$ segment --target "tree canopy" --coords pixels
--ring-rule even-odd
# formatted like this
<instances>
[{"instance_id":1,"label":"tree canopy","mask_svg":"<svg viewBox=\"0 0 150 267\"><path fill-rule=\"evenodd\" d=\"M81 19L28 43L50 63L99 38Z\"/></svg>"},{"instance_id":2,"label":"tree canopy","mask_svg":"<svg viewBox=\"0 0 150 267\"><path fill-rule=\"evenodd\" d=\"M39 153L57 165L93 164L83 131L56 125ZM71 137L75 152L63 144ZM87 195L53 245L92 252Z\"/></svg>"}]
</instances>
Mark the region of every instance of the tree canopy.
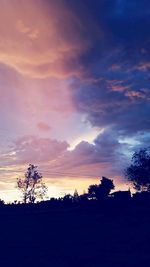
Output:
<instances>
[{"instance_id":1,"label":"tree canopy","mask_svg":"<svg viewBox=\"0 0 150 267\"><path fill-rule=\"evenodd\" d=\"M30 164L26 171L23 180L22 178L18 178L17 181L17 186L21 191L23 195L23 202L26 203L33 203L37 200L39 199L43 199L47 192L47 188L45 184L42 181L42 174L38 172L37 166Z\"/></svg>"},{"instance_id":2,"label":"tree canopy","mask_svg":"<svg viewBox=\"0 0 150 267\"><path fill-rule=\"evenodd\" d=\"M101 182L99 185L90 185L88 189L88 191L89 195L93 198L96 198L98 200L106 198L115 187L112 180L108 178L104 177L102 177Z\"/></svg>"},{"instance_id":3,"label":"tree canopy","mask_svg":"<svg viewBox=\"0 0 150 267\"><path fill-rule=\"evenodd\" d=\"M134 187L137 191L150 191L150 147L148 148L140 149L139 151L134 153L132 157L131 165L125 170L125 174L129 181L130 181L133 183Z\"/></svg>"}]
</instances>

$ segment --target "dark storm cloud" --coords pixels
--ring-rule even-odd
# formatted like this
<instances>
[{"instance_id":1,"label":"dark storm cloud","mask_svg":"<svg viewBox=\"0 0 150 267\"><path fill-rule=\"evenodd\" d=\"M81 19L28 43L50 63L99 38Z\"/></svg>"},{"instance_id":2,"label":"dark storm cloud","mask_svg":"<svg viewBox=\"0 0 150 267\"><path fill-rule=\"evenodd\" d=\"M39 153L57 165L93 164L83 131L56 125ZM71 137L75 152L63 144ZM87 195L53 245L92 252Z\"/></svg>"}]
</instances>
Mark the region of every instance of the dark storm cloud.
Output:
<instances>
[{"instance_id":1,"label":"dark storm cloud","mask_svg":"<svg viewBox=\"0 0 150 267\"><path fill-rule=\"evenodd\" d=\"M150 90L148 82L144 80L145 75L141 76L136 75L132 78L132 73L120 73L120 75L114 73L114 78L109 75L109 70L107 74L99 80L98 79L91 83L87 85L82 85L79 90L74 90L74 96L76 100L76 104L79 110L87 115L87 119L93 124L91 125L102 127L111 126L123 134L132 134L138 131L146 131L150 129L150 119L148 115L150 112Z\"/></svg>"},{"instance_id":2,"label":"dark storm cloud","mask_svg":"<svg viewBox=\"0 0 150 267\"><path fill-rule=\"evenodd\" d=\"M95 39L91 40L91 47L80 59L85 69L85 74L82 81L74 81L73 90L73 96L78 110L86 114L88 119L92 125L102 127L111 127L116 130L119 136L132 136L140 132L149 132L150 128L150 77L149 73L150 67L150 2L146 0L144 1L121 0L111 1L92 1L88 0L79 2L86 5L86 13L88 9L91 18L92 17L101 33Z\"/></svg>"},{"instance_id":3,"label":"dark storm cloud","mask_svg":"<svg viewBox=\"0 0 150 267\"><path fill-rule=\"evenodd\" d=\"M125 41L125 43L133 42L141 40L142 44L145 39L147 42L147 35L150 31L149 27L150 23L149 19L150 11L150 2L147 0L143 1L133 0L117 0L111 1L107 0L101 1L96 0L96 1L89 0L85 2L87 7L88 6L91 13L99 25L103 27L103 29L107 31L106 36L111 35L113 40L121 41Z\"/></svg>"}]
</instances>

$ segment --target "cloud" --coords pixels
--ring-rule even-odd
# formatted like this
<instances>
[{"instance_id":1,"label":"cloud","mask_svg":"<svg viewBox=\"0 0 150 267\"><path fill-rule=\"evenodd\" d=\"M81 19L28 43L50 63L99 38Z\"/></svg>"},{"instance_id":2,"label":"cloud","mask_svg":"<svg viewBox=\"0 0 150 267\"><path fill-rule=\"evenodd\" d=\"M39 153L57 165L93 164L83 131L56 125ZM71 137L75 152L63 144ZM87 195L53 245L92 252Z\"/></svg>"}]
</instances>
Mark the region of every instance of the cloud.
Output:
<instances>
[{"instance_id":1,"label":"cloud","mask_svg":"<svg viewBox=\"0 0 150 267\"><path fill-rule=\"evenodd\" d=\"M34 136L23 136L15 141L11 142L7 148L8 149L4 148L1 152L1 168L6 167L7 167L6 170L10 168L10 173L11 171L11 167L14 166L18 166L17 169L20 166L31 163L42 163L51 161L55 160L64 153L69 146L68 142L62 141L58 141L54 139L46 138L42 138Z\"/></svg>"},{"instance_id":2,"label":"cloud","mask_svg":"<svg viewBox=\"0 0 150 267\"><path fill-rule=\"evenodd\" d=\"M127 92L126 95L127 96L133 99L136 98L146 98L146 96L144 92L139 92L131 90L132 91Z\"/></svg>"},{"instance_id":3,"label":"cloud","mask_svg":"<svg viewBox=\"0 0 150 267\"><path fill-rule=\"evenodd\" d=\"M110 130L106 130L98 136L91 144L85 141L81 141L72 151L68 150L69 146L68 142L62 141L58 141L53 139L47 138L41 138L34 136L25 136L17 140L9 147L7 151L1 153L1 160L2 164L5 163L5 166L9 166L8 168L12 166L21 166L29 163L38 164L45 167L49 172L50 178L54 174L58 177L66 173L66 176L69 176L69 174L74 175L79 178L83 176L90 176L94 178L97 175L103 175L112 173L112 175L116 175L120 174L123 162L127 156L124 155L123 148L127 145L120 143L117 139L116 134ZM120 165L118 162L118 157L120 161Z\"/></svg>"},{"instance_id":4,"label":"cloud","mask_svg":"<svg viewBox=\"0 0 150 267\"><path fill-rule=\"evenodd\" d=\"M39 122L37 125L37 128L42 131L46 132L51 130L51 127L47 124L43 122Z\"/></svg>"},{"instance_id":5,"label":"cloud","mask_svg":"<svg viewBox=\"0 0 150 267\"><path fill-rule=\"evenodd\" d=\"M0 130L0 134L1 140L11 140L19 136L32 135L38 133L43 136L62 139L66 139L69 134L68 129L72 130L72 133L76 132L76 125L77 118L74 119L75 108L72 99L69 82L67 81L54 78L40 79L34 79L25 78L21 76L17 73L6 66L0 65L0 124L3 125ZM50 126L52 130L45 132L38 129L37 126L39 122L43 122ZM63 137L61 138L61 134Z\"/></svg>"},{"instance_id":6,"label":"cloud","mask_svg":"<svg viewBox=\"0 0 150 267\"><path fill-rule=\"evenodd\" d=\"M40 138L33 136L24 136L16 141L13 148L15 155L17 161L23 163L36 161L34 162L42 162L47 161L54 160L59 156L66 150L69 145L64 141L65 142L60 142L56 140L53 140L49 138Z\"/></svg>"},{"instance_id":7,"label":"cloud","mask_svg":"<svg viewBox=\"0 0 150 267\"><path fill-rule=\"evenodd\" d=\"M94 1L94 4L87 0L87 4L98 26L102 28L105 33L103 37L103 41L100 40L95 43L93 39L93 46L83 58L82 62L87 71L87 75L83 81L75 81L73 87L74 102L78 110L85 115L87 119L93 126L104 127L112 127L118 134L129 135L133 135L140 131L150 131L150 126L149 116L150 108L149 64L150 61L149 44L150 25L149 12L148 8L150 4L148 1L138 2L134 0L130 1L117 1L117 0L107 5L106 1Z\"/></svg>"},{"instance_id":8,"label":"cloud","mask_svg":"<svg viewBox=\"0 0 150 267\"><path fill-rule=\"evenodd\" d=\"M93 40L93 48L86 53L82 62L87 70L87 76L83 82L75 81L73 86L74 102L76 105L77 109L87 115L87 120L90 121L93 126L106 127L113 127L116 131L120 131L125 134L134 134L138 131L149 131L149 122L148 115L150 111L149 108L150 93L149 80L149 64L150 60L149 55L149 40L150 26L149 13L146 9L150 4L146 1L137 4L137 1L115 1L108 6L105 1L97 1L93 4L88 1L88 4L93 12L95 19L100 27L102 27L105 33L102 43L101 40L95 44ZM140 111L141 116L138 115Z\"/></svg>"},{"instance_id":9,"label":"cloud","mask_svg":"<svg viewBox=\"0 0 150 267\"><path fill-rule=\"evenodd\" d=\"M150 131L150 123L148 115L150 111L150 96L149 75L149 71L142 71L138 70L139 62L145 60L145 54L141 53L141 50L130 57L127 55L128 49L114 49L113 46L111 51L106 49L107 55L97 59L89 68L89 79L82 80L81 82L75 79L72 90L74 98L74 102L78 110L82 113L84 113L87 119L94 126L101 127L112 127L118 134L131 135L135 134L139 131ZM118 67L111 69L115 61ZM134 46L130 48L134 50Z\"/></svg>"},{"instance_id":10,"label":"cloud","mask_svg":"<svg viewBox=\"0 0 150 267\"><path fill-rule=\"evenodd\" d=\"M60 77L67 77L71 75L76 75L80 73L81 69L78 59L79 55L88 47L88 38L81 37L85 30L80 24L80 22L70 9L65 5L65 1L57 1L57 4L53 1L45 1L39 0L35 2L34 0L28 1L10 0L6 2L1 0L0 7L0 62L7 65L23 75L39 78L43 78L51 76Z\"/></svg>"},{"instance_id":11,"label":"cloud","mask_svg":"<svg viewBox=\"0 0 150 267\"><path fill-rule=\"evenodd\" d=\"M72 173L78 177L82 177L82 175L95 177L98 176L106 175L115 177L121 175L122 170L126 163L126 156L123 151L127 144L120 144L115 133L110 130L106 130L96 137L92 144L84 141L80 142L72 151L67 151L64 156L59 159L59 161L54 162L54 165L60 173L65 171Z\"/></svg>"}]
</instances>

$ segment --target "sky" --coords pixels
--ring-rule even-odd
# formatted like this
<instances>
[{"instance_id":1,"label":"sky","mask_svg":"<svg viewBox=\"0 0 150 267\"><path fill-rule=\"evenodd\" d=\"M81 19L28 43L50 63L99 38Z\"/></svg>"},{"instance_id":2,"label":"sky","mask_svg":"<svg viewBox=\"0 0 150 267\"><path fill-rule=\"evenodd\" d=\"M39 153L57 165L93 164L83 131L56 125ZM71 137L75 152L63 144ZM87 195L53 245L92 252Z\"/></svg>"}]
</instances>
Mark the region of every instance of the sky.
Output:
<instances>
[{"instance_id":1,"label":"sky","mask_svg":"<svg viewBox=\"0 0 150 267\"><path fill-rule=\"evenodd\" d=\"M0 7L0 197L6 201L12 201L21 197L15 185L17 177L22 177L29 163L37 164L49 189L48 196L62 196L66 193L72 193L76 189L81 193L88 188L88 185L98 183L101 176L105 176L113 179L117 189L128 189L129 185L124 176L124 170L130 163L133 152L143 147L148 147L150 140L150 46L150 0L43 0L0 0Z\"/></svg>"}]
</instances>

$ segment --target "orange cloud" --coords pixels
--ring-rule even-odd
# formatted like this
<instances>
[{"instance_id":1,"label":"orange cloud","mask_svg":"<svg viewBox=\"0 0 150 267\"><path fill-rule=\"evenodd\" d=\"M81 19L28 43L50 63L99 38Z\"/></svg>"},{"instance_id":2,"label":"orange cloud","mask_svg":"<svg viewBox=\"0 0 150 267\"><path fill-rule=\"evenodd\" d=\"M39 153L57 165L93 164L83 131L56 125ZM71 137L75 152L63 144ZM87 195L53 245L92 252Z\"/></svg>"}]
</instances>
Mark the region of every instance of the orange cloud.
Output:
<instances>
[{"instance_id":1,"label":"orange cloud","mask_svg":"<svg viewBox=\"0 0 150 267\"><path fill-rule=\"evenodd\" d=\"M131 90L133 91L128 91L125 95L131 98L144 98L142 99L146 98L146 95L144 93L137 91L135 91Z\"/></svg>"},{"instance_id":2,"label":"orange cloud","mask_svg":"<svg viewBox=\"0 0 150 267\"><path fill-rule=\"evenodd\" d=\"M0 3L0 62L5 64L13 68L20 73L32 77L44 78L49 76L64 77L78 74L81 70L80 64L78 62L78 57L87 46L87 42L81 38L81 33L82 29L78 20L72 12L68 10L62 1L57 1L57 5L53 0L48 2L40 0L36 1L32 0L29 1L11 0L6 1L2 0Z\"/></svg>"},{"instance_id":3,"label":"orange cloud","mask_svg":"<svg viewBox=\"0 0 150 267\"><path fill-rule=\"evenodd\" d=\"M107 82L107 83L109 87L112 91L121 92L123 92L129 89L131 87L123 85L122 82L123 81L114 80L110 80L108 81Z\"/></svg>"}]
</instances>

